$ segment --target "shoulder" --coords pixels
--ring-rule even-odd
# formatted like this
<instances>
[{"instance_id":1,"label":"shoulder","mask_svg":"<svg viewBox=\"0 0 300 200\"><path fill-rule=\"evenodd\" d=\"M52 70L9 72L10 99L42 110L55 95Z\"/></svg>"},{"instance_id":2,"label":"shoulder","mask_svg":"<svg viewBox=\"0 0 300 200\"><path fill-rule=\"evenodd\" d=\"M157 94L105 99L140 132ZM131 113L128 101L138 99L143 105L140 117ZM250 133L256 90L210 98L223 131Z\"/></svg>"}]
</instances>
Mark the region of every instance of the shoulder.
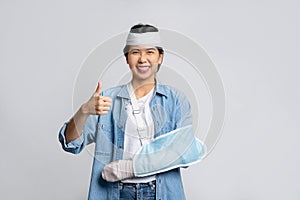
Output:
<instances>
[{"instance_id":1,"label":"shoulder","mask_svg":"<svg viewBox=\"0 0 300 200\"><path fill-rule=\"evenodd\" d=\"M104 96L116 97L118 94L125 90L127 90L126 87L125 83L124 85L120 85L113 87L110 88L103 91L102 94Z\"/></svg>"},{"instance_id":2,"label":"shoulder","mask_svg":"<svg viewBox=\"0 0 300 200\"><path fill-rule=\"evenodd\" d=\"M172 86L159 83L157 85L157 92L161 94L166 96L168 98L175 99L179 99L181 100L186 99L186 96L183 91L179 90L179 89Z\"/></svg>"}]
</instances>

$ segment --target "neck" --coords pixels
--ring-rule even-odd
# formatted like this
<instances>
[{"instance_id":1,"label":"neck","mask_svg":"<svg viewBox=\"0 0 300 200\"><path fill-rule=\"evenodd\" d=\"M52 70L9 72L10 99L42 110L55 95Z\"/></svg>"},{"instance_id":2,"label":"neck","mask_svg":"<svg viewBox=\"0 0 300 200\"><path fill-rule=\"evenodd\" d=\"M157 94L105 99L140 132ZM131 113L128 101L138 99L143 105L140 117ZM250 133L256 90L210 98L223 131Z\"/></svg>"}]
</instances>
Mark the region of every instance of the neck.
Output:
<instances>
[{"instance_id":1,"label":"neck","mask_svg":"<svg viewBox=\"0 0 300 200\"><path fill-rule=\"evenodd\" d=\"M150 92L151 90L155 85L155 81L141 82L132 80L132 82L131 80L133 86L136 98L138 99L144 96Z\"/></svg>"}]
</instances>

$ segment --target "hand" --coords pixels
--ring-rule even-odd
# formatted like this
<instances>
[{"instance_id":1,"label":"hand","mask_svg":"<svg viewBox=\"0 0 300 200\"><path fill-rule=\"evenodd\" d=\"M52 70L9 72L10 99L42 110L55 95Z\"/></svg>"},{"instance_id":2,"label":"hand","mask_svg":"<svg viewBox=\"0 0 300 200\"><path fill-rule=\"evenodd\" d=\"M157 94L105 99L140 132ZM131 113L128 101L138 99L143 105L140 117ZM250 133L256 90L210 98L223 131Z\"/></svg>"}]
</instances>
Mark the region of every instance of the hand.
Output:
<instances>
[{"instance_id":1,"label":"hand","mask_svg":"<svg viewBox=\"0 0 300 200\"><path fill-rule=\"evenodd\" d=\"M110 97L100 96L100 93L102 88L102 84L99 80L96 90L90 99L86 103L82 105L82 111L84 114L88 114L99 115L107 114L110 109L111 103L112 101Z\"/></svg>"},{"instance_id":2,"label":"hand","mask_svg":"<svg viewBox=\"0 0 300 200\"><path fill-rule=\"evenodd\" d=\"M118 160L107 164L103 169L102 174L102 178L107 181L112 182L113 182L126 179L135 177L134 174L133 165L133 161L131 160Z\"/></svg>"}]
</instances>

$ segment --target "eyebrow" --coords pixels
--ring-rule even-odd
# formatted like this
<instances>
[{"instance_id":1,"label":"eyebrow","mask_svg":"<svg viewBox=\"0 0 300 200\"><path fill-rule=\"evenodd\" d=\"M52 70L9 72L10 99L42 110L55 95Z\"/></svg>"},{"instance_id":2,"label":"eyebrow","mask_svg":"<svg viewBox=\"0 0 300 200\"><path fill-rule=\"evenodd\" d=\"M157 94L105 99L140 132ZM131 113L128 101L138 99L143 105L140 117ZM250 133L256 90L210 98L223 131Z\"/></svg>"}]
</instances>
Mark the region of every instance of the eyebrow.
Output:
<instances>
[{"instance_id":1,"label":"eyebrow","mask_svg":"<svg viewBox=\"0 0 300 200\"><path fill-rule=\"evenodd\" d=\"M145 48L145 50L155 50L157 48L151 47L149 48ZM132 48L134 49L130 49L130 51L136 50L141 51L139 50L143 50L143 48L139 49L140 48Z\"/></svg>"}]
</instances>

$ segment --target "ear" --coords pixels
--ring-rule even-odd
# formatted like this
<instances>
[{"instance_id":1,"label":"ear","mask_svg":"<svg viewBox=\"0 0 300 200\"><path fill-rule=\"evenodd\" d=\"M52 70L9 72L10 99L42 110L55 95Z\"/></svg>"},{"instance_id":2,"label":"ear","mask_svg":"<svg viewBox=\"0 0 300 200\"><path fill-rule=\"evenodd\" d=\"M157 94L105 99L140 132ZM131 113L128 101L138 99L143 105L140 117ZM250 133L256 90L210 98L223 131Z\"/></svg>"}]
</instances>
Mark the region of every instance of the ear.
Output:
<instances>
[{"instance_id":1,"label":"ear","mask_svg":"<svg viewBox=\"0 0 300 200\"><path fill-rule=\"evenodd\" d=\"M164 51L163 53L159 54L158 64L161 64L163 60L164 55Z\"/></svg>"},{"instance_id":2,"label":"ear","mask_svg":"<svg viewBox=\"0 0 300 200\"><path fill-rule=\"evenodd\" d=\"M130 66L128 60L128 56L125 56L126 60L126 64L127 63L130 70L131 70L132 67Z\"/></svg>"}]
</instances>

